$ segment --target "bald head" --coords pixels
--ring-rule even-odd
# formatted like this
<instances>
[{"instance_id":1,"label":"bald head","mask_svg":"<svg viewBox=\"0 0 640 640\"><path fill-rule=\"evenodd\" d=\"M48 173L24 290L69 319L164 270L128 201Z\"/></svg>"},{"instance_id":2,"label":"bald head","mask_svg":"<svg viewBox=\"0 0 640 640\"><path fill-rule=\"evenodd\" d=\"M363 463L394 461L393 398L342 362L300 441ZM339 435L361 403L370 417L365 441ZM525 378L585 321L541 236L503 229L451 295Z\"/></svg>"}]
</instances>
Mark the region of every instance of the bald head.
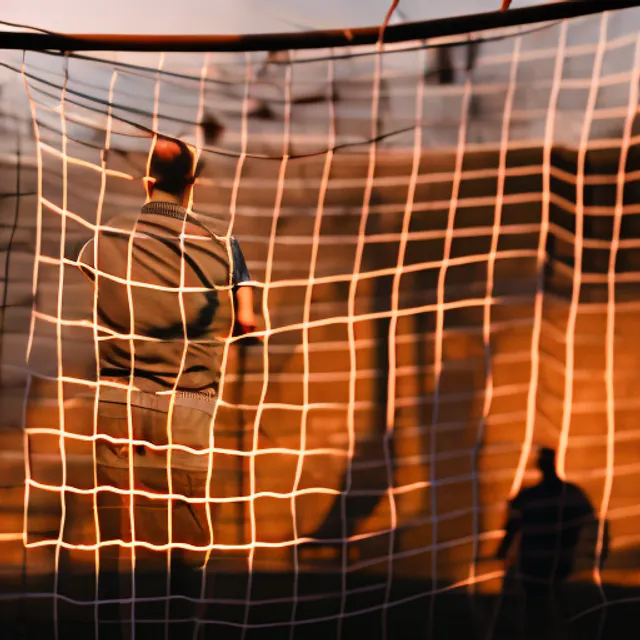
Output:
<instances>
[{"instance_id":1,"label":"bald head","mask_svg":"<svg viewBox=\"0 0 640 640\"><path fill-rule=\"evenodd\" d=\"M181 196L194 181L194 157L192 152L184 142L178 139L158 137L152 153L149 172L150 177L154 180L151 190L158 189L175 196Z\"/></svg>"},{"instance_id":2,"label":"bald head","mask_svg":"<svg viewBox=\"0 0 640 640\"><path fill-rule=\"evenodd\" d=\"M154 148L154 157L159 160L164 161L173 161L179 157L182 153L183 149L179 142L175 140L159 138Z\"/></svg>"}]
</instances>

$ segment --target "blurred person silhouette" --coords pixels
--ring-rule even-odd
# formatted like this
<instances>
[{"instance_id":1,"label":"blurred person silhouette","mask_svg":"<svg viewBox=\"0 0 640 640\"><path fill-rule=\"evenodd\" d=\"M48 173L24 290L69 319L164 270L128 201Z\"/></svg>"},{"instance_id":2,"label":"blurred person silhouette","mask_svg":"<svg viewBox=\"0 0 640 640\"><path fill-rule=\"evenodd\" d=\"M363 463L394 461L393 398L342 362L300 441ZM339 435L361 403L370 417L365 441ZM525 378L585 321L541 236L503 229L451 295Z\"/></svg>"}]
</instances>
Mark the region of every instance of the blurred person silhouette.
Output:
<instances>
[{"instance_id":1,"label":"blurred person silhouette","mask_svg":"<svg viewBox=\"0 0 640 640\"><path fill-rule=\"evenodd\" d=\"M100 561L99 595L105 619L124 621L106 627L116 638L133 630L132 619L198 618L204 611L199 601L202 573L215 530L214 500L228 493L233 466L228 456L209 452L215 431L213 425L224 346L230 335L244 335L256 329L249 273L239 244L219 222L197 216L186 209L198 173L192 149L179 139L159 137L151 152L146 202L140 211L118 215L100 227L96 238L81 249L77 264L94 286L97 302L100 372L97 389L98 407L96 451ZM161 637L159 628L135 624L135 637ZM141 597L149 599L120 607L107 601ZM132 543L137 542L166 547L156 551ZM178 545L192 545L200 549L187 549Z\"/></svg>"},{"instance_id":2,"label":"blurred person silhouette","mask_svg":"<svg viewBox=\"0 0 640 640\"><path fill-rule=\"evenodd\" d=\"M595 551L598 523L594 509L585 493L575 484L563 480L558 476L555 450L541 447L538 452L537 466L543 476L537 484L523 489L509 502L508 517L505 527L505 533L497 552L498 559L507 561L507 569L503 588L506 593L515 584L519 584L524 592L527 631L534 634L540 633L542 628L557 627L560 622L557 607L557 588L569 578L574 571L582 549L587 546L586 559L592 568L597 560L604 562L608 552L608 526L606 522L602 551L597 558Z\"/></svg>"}]
</instances>

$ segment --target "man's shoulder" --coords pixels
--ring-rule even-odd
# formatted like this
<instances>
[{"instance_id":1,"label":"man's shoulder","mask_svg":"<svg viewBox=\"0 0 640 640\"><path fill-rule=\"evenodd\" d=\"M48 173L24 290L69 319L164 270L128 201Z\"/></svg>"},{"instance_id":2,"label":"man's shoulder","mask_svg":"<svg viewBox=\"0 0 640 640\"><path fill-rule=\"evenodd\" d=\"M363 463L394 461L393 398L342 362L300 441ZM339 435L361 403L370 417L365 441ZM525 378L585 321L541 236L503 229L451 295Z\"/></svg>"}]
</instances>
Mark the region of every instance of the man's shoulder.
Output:
<instances>
[{"instance_id":1,"label":"man's shoulder","mask_svg":"<svg viewBox=\"0 0 640 640\"><path fill-rule=\"evenodd\" d=\"M126 211L103 219L100 224L100 227L105 230L114 229L132 229L139 218L140 214L140 210L134 210L132 211Z\"/></svg>"},{"instance_id":2,"label":"man's shoulder","mask_svg":"<svg viewBox=\"0 0 640 640\"><path fill-rule=\"evenodd\" d=\"M89 238L80 242L75 245L73 250L74 258L80 263L85 263L93 262L93 253L96 236L99 233L103 238L110 230L121 231L125 231L132 230L140 212L130 211L132 212L124 212L113 216L105 217L95 224L97 233L92 234Z\"/></svg>"},{"instance_id":3,"label":"man's shoulder","mask_svg":"<svg viewBox=\"0 0 640 640\"><path fill-rule=\"evenodd\" d=\"M525 487L520 490L516 496L511 499L511 504L513 508L517 509L521 508L529 503L536 498L537 488L534 484L534 486Z\"/></svg>"},{"instance_id":4,"label":"man's shoulder","mask_svg":"<svg viewBox=\"0 0 640 640\"><path fill-rule=\"evenodd\" d=\"M197 223L201 225L210 233L219 239L223 240L227 238L229 225L227 222L214 217L195 212L191 212L189 216L194 219Z\"/></svg>"}]
</instances>

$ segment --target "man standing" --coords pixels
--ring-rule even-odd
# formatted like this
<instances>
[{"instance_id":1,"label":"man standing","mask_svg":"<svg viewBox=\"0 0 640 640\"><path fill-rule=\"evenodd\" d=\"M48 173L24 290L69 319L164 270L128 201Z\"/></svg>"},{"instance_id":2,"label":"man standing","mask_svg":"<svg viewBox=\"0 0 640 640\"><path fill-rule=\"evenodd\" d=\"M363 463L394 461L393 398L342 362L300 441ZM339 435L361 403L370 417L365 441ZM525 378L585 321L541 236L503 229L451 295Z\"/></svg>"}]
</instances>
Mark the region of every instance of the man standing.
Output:
<instances>
[{"instance_id":1,"label":"man standing","mask_svg":"<svg viewBox=\"0 0 640 640\"><path fill-rule=\"evenodd\" d=\"M100 368L96 450L100 560L104 597L134 598L130 611L113 614L131 619L169 617L169 596L182 595L197 601L200 594L200 580L193 580L193 567L204 567L214 538L214 498L224 495L225 465L213 451L215 441L214 418L225 345L232 333L247 333L254 329L253 300L249 274L237 241L185 210L196 176L193 151L181 140L159 138L155 144L149 164L148 199L139 214L118 216L102 226L96 238L83 247L77 263L92 282L96 293ZM135 597L149 597L143 586L147 564L150 572L169 568L170 579L151 582L160 588L164 614L142 611L146 605L135 603ZM123 560L128 562L132 576L125 591L118 577ZM158 629L148 628L150 637L157 637ZM137 637L146 630L144 625L136 630Z\"/></svg>"},{"instance_id":2,"label":"man standing","mask_svg":"<svg viewBox=\"0 0 640 640\"><path fill-rule=\"evenodd\" d=\"M541 637L560 627L561 622L557 608L558 588L570 577L579 558L580 542L584 530L599 527L593 507L585 493L578 486L560 478L557 471L555 449L541 448L538 453L537 466L541 473L541 480L535 485L523 489L509 502L509 513L505 528L505 533L497 552L497 557L506 561L510 555L515 556L515 565L507 567L504 588L506 592L514 582L520 584L525 595L526 629L528 637ZM594 549L588 548L586 560L602 562L606 556L608 544L608 529L606 525L601 557L597 557Z\"/></svg>"}]
</instances>

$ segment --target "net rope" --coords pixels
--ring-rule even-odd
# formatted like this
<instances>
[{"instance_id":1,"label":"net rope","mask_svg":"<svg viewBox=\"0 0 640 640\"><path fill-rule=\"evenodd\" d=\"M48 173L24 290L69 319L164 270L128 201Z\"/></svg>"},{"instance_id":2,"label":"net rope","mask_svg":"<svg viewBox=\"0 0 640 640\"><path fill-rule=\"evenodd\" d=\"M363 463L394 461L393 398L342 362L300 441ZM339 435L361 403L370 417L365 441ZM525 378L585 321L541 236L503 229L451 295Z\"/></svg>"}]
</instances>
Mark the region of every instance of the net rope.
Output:
<instances>
[{"instance_id":1,"label":"net rope","mask_svg":"<svg viewBox=\"0 0 640 640\"><path fill-rule=\"evenodd\" d=\"M3 390L9 425L0 430L12 476L17 459L24 474L7 492L7 525L0 529L0 543L16 572L31 575L39 563L53 576L49 586L4 593L0 598L51 602L55 634L70 610L91 609L96 638L101 636L101 548L118 547L127 561L131 632L144 619L140 564L147 551L164 552L163 625L173 624L172 601L187 600L218 606L216 617L199 617L197 626L237 630L242 639L255 630L286 629L292 639L310 624L331 623L334 637L347 637L366 614L375 616L385 638L392 636L397 611L428 597L428 632L452 594L472 592L491 599L482 621L495 637L510 594L504 567L494 553L504 534L505 505L538 479L533 456L540 446L556 450L559 478L580 488L593 506L594 521L575 565L580 579L593 585L598 597L570 613L574 623L599 610L613 611L610 585L630 584L640 515L636 482L640 433L634 426L638 259L638 86L640 82L640 11L636 8L534 26L443 39L315 51L83 55L28 51L2 53L3 125L11 133L0 150L1 209L19 207L15 230L4 243ZM142 206L151 150L158 134L183 137L205 166L187 207L207 219L224 220L228 235L239 238L252 273L262 345L247 347L240 336L224 341L219 389L205 448L169 441L165 445L134 438L131 404L135 371L124 384L100 379L99 343L128 339L132 353L142 336L100 325L97 289L82 279L73 247L109 230L112 216ZM136 488L131 465L128 488L99 485L95 448L98 441L167 453L167 494ZM176 542L169 508L166 545L137 537L134 501L140 497L206 507L206 546ZM98 433L98 390L121 388L129 395L127 438ZM126 497L131 540L100 540L98 500L101 491ZM206 495L192 498L173 490L172 457L181 453L207 458ZM184 551L203 553L198 596L172 595L172 557ZM131 281L134 234L130 235L126 279L89 267L96 277L126 284L133 318L133 285L168 293L173 287ZM216 460L233 460L239 480L230 496L211 493ZM90 595L70 592L66 566L69 557L92 576ZM183 295L206 289L186 285L183 259L178 290L184 335L181 370L190 344ZM438 85L443 50L448 53L452 81ZM228 593L216 582L216 574L244 577ZM466 47L478 47L475 65L466 69ZM271 590L265 584L274 574L290 576ZM180 252L195 238L182 226ZM168 392L170 422L178 389Z\"/></svg>"}]
</instances>

